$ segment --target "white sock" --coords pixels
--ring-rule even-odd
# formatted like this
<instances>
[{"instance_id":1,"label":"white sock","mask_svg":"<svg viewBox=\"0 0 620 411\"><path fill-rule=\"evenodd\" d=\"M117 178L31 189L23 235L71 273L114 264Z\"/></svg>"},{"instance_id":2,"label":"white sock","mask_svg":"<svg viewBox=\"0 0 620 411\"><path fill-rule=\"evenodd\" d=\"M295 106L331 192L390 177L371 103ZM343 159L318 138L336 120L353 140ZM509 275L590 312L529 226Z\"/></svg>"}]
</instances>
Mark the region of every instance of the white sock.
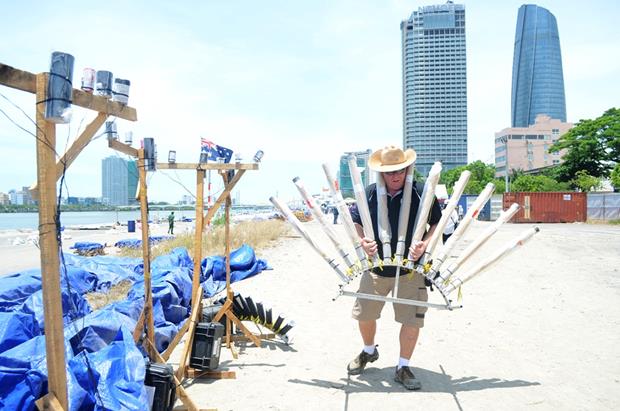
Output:
<instances>
[{"instance_id":1,"label":"white sock","mask_svg":"<svg viewBox=\"0 0 620 411\"><path fill-rule=\"evenodd\" d=\"M409 359L404 358L400 357L399 360L397 368L398 369L402 368L404 366L408 366L409 364Z\"/></svg>"},{"instance_id":2,"label":"white sock","mask_svg":"<svg viewBox=\"0 0 620 411\"><path fill-rule=\"evenodd\" d=\"M363 351L370 355L374 353L375 351L375 346L374 344L372 345L364 346Z\"/></svg>"}]
</instances>

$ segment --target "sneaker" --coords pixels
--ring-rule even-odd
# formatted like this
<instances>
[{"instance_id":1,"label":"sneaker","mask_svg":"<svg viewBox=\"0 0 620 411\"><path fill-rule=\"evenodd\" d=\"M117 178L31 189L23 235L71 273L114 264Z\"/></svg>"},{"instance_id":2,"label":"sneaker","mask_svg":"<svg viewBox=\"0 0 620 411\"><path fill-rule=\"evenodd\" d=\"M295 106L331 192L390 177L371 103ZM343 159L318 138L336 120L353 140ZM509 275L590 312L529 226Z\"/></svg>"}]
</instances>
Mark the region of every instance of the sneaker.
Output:
<instances>
[{"instance_id":1,"label":"sneaker","mask_svg":"<svg viewBox=\"0 0 620 411\"><path fill-rule=\"evenodd\" d=\"M353 375L357 375L362 373L367 363L376 361L379 357L379 353L375 345L375 350L371 355L362 350L362 352L354 359L347 365L348 374Z\"/></svg>"},{"instance_id":2,"label":"sneaker","mask_svg":"<svg viewBox=\"0 0 620 411\"><path fill-rule=\"evenodd\" d=\"M421 389L421 384L419 380L417 380L413 373L408 366L404 366L399 369L397 367L394 379L397 382L401 383L406 389L411 390L417 390Z\"/></svg>"}]
</instances>

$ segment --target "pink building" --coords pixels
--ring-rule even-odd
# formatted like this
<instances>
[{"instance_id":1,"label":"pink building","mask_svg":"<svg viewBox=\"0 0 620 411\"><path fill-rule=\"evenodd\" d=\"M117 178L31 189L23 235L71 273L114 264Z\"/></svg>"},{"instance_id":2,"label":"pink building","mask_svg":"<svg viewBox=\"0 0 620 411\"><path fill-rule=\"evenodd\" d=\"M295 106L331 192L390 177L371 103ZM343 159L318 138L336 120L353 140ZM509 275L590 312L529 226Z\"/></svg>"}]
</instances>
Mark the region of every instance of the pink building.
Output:
<instances>
[{"instance_id":1,"label":"pink building","mask_svg":"<svg viewBox=\"0 0 620 411\"><path fill-rule=\"evenodd\" d=\"M555 141L573 127L573 123L566 123L543 114L536 116L535 124L527 127L506 128L499 132L495 133L495 155L496 177L506 177L506 171L521 170L526 171L556 165L560 163L565 150L555 153L549 153L549 149Z\"/></svg>"}]
</instances>

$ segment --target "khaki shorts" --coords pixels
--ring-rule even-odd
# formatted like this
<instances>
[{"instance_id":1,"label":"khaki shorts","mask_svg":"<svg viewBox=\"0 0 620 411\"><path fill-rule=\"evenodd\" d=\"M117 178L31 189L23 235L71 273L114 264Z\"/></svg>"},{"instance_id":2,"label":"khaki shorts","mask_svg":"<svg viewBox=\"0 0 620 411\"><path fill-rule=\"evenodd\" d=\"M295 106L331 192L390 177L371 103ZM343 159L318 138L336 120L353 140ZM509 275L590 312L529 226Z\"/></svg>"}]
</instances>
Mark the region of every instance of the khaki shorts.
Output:
<instances>
[{"instance_id":1,"label":"khaki shorts","mask_svg":"<svg viewBox=\"0 0 620 411\"><path fill-rule=\"evenodd\" d=\"M400 276L399 283L398 297L427 302L428 298L427 290L422 275L415 273L411 278L408 274ZM386 296L392 291L394 284L394 277L381 277L371 272L367 272L362 275L360 285L358 292L361 293ZM394 303L395 321L402 324L414 326L421 329L424 325L424 319L427 307L418 306ZM352 312L352 317L357 320L362 321L370 321L379 319L385 302L360 298L357 298L354 304Z\"/></svg>"}]
</instances>

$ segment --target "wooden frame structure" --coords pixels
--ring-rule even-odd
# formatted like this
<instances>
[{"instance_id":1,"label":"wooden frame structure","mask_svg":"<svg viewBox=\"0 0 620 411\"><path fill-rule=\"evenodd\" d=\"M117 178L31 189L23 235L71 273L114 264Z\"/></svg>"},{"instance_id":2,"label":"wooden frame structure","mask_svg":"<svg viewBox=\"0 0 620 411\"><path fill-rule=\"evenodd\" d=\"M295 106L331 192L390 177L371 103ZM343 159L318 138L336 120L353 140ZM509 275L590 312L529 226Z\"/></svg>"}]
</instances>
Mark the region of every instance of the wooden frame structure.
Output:
<instances>
[{"instance_id":1,"label":"wooden frame structure","mask_svg":"<svg viewBox=\"0 0 620 411\"><path fill-rule=\"evenodd\" d=\"M235 359L238 357L232 344L234 340L246 339L253 342L257 347L261 347L261 339L273 338L276 334L264 334L256 335L249 331L233 313L232 306L234 294L230 282L230 210L231 204L230 193L246 171L258 169L258 163L157 163L157 169L195 170L197 174L196 203L196 217L194 251L194 271L192 293L192 308L190 317L161 357L167 360L184 335L188 333L177 371L175 376L181 381L184 377L197 378L203 377L210 378L236 378L235 371L202 371L194 369L188 366L194 336L195 326L200 315L202 291L199 286L202 256L202 234L208 224L223 204L225 208L225 245L226 267L226 301L212 321L217 322L225 315L226 319L226 344ZM213 205L203 216L202 212L204 208L204 182L206 170L217 170L223 179L224 189L215 201ZM243 332L244 336L232 336L231 332L233 323ZM231 171L235 172L233 176L229 181L229 175Z\"/></svg>"},{"instance_id":2,"label":"wooden frame structure","mask_svg":"<svg viewBox=\"0 0 620 411\"><path fill-rule=\"evenodd\" d=\"M46 357L48 376L48 394L36 401L37 407L42 410L69 410L68 401L64 333L61 302L59 247L56 231L56 184L58 180L83 149L87 146L97 131L110 115L130 121L137 121L136 109L77 89L72 89L72 104L98 112L98 114L60 159L56 163L56 129L55 124L46 120L44 103L47 98L49 73L34 74L0 63L0 85L28 92L36 95L36 119L37 183L30 189L39 200L39 240L45 325ZM134 331L134 341L139 342L146 321L147 335L144 343L151 360L158 362L165 362L154 347L154 322L152 312L152 299L146 189L146 172L144 166L144 150L138 150L114 140L109 140L109 147L138 158L138 167L140 175L140 196L145 282L145 306ZM187 395L182 385L175 379L178 397L190 411L199 409Z\"/></svg>"}]
</instances>

